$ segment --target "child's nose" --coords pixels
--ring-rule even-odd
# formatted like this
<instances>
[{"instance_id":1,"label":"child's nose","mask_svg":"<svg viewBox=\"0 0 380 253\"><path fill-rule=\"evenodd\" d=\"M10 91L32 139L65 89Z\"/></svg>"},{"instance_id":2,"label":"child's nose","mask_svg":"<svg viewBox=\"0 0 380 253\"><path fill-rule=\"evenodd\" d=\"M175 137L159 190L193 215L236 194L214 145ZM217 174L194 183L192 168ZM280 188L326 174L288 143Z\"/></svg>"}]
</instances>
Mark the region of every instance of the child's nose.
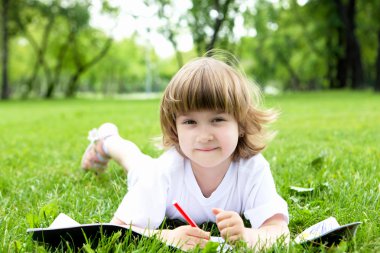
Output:
<instances>
[{"instance_id":1,"label":"child's nose","mask_svg":"<svg viewBox=\"0 0 380 253\"><path fill-rule=\"evenodd\" d=\"M203 131L202 133L201 131L197 137L197 141L201 143L205 143L213 140L213 138L214 138L212 133L208 131Z\"/></svg>"}]
</instances>

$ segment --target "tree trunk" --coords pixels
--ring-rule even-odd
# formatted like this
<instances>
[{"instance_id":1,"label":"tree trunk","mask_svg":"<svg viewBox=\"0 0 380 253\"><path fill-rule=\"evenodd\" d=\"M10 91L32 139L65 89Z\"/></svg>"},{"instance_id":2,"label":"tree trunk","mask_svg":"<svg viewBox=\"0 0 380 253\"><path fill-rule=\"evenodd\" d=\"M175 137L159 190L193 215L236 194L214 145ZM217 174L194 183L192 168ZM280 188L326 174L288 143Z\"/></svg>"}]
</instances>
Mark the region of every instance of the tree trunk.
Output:
<instances>
[{"instance_id":1,"label":"tree trunk","mask_svg":"<svg viewBox=\"0 0 380 253\"><path fill-rule=\"evenodd\" d=\"M301 82L296 72L291 65L289 61L289 58L286 57L281 50L276 50L276 53L280 62L282 62L284 66L287 70L290 76L290 84L292 89L295 90L300 90L301 88Z\"/></svg>"},{"instance_id":2,"label":"tree trunk","mask_svg":"<svg viewBox=\"0 0 380 253\"><path fill-rule=\"evenodd\" d=\"M7 0L2 0L2 31L2 40L3 38L2 45L2 80L1 99L4 100L8 99L10 94L9 84L8 73L8 54L9 50L8 45L9 40L8 33L8 15L9 1Z\"/></svg>"},{"instance_id":3,"label":"tree trunk","mask_svg":"<svg viewBox=\"0 0 380 253\"><path fill-rule=\"evenodd\" d=\"M212 37L210 41L207 45L206 48L206 52L213 49L217 40L219 32L221 28L224 21L226 20L229 8L229 6L232 1L233 0L226 0L225 4L224 2L221 12L222 11L221 15L218 15L218 16L215 21L213 29L213 33ZM216 8L217 8L219 14L220 5L219 1L215 1Z\"/></svg>"},{"instance_id":4,"label":"tree trunk","mask_svg":"<svg viewBox=\"0 0 380 253\"><path fill-rule=\"evenodd\" d=\"M181 53L178 48L178 45L174 37L175 37L175 35L173 31L171 30L170 29L168 38L172 45L175 51L176 58L179 70L183 65L183 58Z\"/></svg>"},{"instance_id":5,"label":"tree trunk","mask_svg":"<svg viewBox=\"0 0 380 253\"><path fill-rule=\"evenodd\" d=\"M364 75L363 70L361 58L361 53L359 43L356 36L355 32L356 26L355 18L356 12L356 0L350 0L346 7L347 13L347 26L346 30L347 42L346 52L349 62L349 71L351 75L351 88L357 89L358 88L363 87L363 79Z\"/></svg>"},{"instance_id":6,"label":"tree trunk","mask_svg":"<svg viewBox=\"0 0 380 253\"><path fill-rule=\"evenodd\" d=\"M71 76L68 86L68 87L65 94L66 97L74 97L77 90L78 82L79 78L83 71L78 69L76 73L75 74Z\"/></svg>"},{"instance_id":7,"label":"tree trunk","mask_svg":"<svg viewBox=\"0 0 380 253\"><path fill-rule=\"evenodd\" d=\"M75 55L77 68L75 72L71 77L69 82L65 93L66 97L74 97L76 92L78 88L78 82L82 74L99 61L104 57L110 48L112 43L112 39L108 39L105 43L103 47L98 54L94 56L91 60L86 63L82 64L79 63L79 57L77 54L77 49L73 48L75 49L73 51ZM74 43L74 47L77 47L76 46ZM75 39L74 42L75 43Z\"/></svg>"},{"instance_id":8,"label":"tree trunk","mask_svg":"<svg viewBox=\"0 0 380 253\"><path fill-rule=\"evenodd\" d=\"M30 77L26 80L25 85L26 83L26 89L23 91L22 96L23 99L27 99L29 95L33 88L35 81L37 77L37 75L40 65L38 61L36 61L33 67L32 73Z\"/></svg>"},{"instance_id":9,"label":"tree trunk","mask_svg":"<svg viewBox=\"0 0 380 253\"><path fill-rule=\"evenodd\" d=\"M56 85L59 83L61 71L63 66L63 62L65 57L66 52L67 52L72 39L73 39L74 34L75 33L71 30L68 35L66 40L61 46L58 53L57 60L53 73L53 78L48 82L47 89L45 94L45 98L49 98L48 99L53 97Z\"/></svg>"},{"instance_id":10,"label":"tree trunk","mask_svg":"<svg viewBox=\"0 0 380 253\"><path fill-rule=\"evenodd\" d=\"M334 71L335 65L334 61L333 61L328 58L327 63L328 67L327 78L329 85L330 88L333 88L335 84L335 80ZM333 55L335 55L333 43L331 36L327 36L326 41L327 54L328 56ZM329 34L333 33L332 32L330 29Z\"/></svg>"},{"instance_id":11,"label":"tree trunk","mask_svg":"<svg viewBox=\"0 0 380 253\"><path fill-rule=\"evenodd\" d=\"M348 77L347 72L347 68L348 62L346 53L343 53L343 50L338 50L340 51L336 53L337 58L336 75L336 83L333 88L337 88L341 89L346 87L347 85L347 81ZM342 49L345 47L344 32L344 28L339 26L338 31L338 47Z\"/></svg>"},{"instance_id":12,"label":"tree trunk","mask_svg":"<svg viewBox=\"0 0 380 253\"><path fill-rule=\"evenodd\" d=\"M53 26L55 19L55 17L52 13L48 18L43 30L42 39L39 46L39 41L33 35L33 34L28 31L26 25L22 21L22 19L18 16L16 16L16 21L20 29L23 33L25 37L31 45L34 50L36 55L36 59L31 75L28 79L26 83L26 89L21 97L26 98L36 85L35 82L40 67L42 67L45 74L46 82L48 84L52 82L52 76L51 71L45 59L45 55L47 51L48 47L48 42Z\"/></svg>"},{"instance_id":13,"label":"tree trunk","mask_svg":"<svg viewBox=\"0 0 380 253\"><path fill-rule=\"evenodd\" d=\"M376 80L374 88L376 92L380 92L380 29L377 33L378 43L377 53L376 64Z\"/></svg>"},{"instance_id":14,"label":"tree trunk","mask_svg":"<svg viewBox=\"0 0 380 253\"><path fill-rule=\"evenodd\" d=\"M346 87L348 78L347 71L348 59L347 61L346 39L345 32L347 21L345 7L341 0L335 0L336 10L338 14L338 18L340 19L340 23L337 29L338 43L336 51L336 74L335 81L333 84L332 88L336 88L341 89Z\"/></svg>"},{"instance_id":15,"label":"tree trunk","mask_svg":"<svg viewBox=\"0 0 380 253\"><path fill-rule=\"evenodd\" d=\"M364 76L362 63L361 56L360 46L355 34L356 25L355 21L356 9L356 1L354 0L345 1L339 0L335 0L335 3L339 18L341 23L337 30L338 32L338 47L343 50L343 54L338 52L337 65L337 85L333 88L339 88L350 87L355 89L359 88L363 86L363 80Z\"/></svg>"}]
</instances>

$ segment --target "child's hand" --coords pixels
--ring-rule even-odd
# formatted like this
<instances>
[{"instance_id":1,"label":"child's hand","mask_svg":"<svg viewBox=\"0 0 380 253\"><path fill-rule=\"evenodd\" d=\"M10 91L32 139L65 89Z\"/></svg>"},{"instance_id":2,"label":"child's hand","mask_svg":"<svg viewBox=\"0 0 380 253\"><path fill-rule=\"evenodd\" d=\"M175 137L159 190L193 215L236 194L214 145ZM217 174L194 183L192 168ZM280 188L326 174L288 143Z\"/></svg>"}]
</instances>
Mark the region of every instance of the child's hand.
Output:
<instances>
[{"instance_id":1,"label":"child's hand","mask_svg":"<svg viewBox=\"0 0 380 253\"><path fill-rule=\"evenodd\" d=\"M221 209L217 208L213 208L212 210L214 214L216 217L216 223L222 237L226 240L230 242L234 242L240 240L245 239L245 227L242 219L238 213L233 211L225 211Z\"/></svg>"},{"instance_id":2,"label":"child's hand","mask_svg":"<svg viewBox=\"0 0 380 253\"><path fill-rule=\"evenodd\" d=\"M161 235L163 240L172 245L179 247L184 250L194 249L198 244L200 248L204 248L206 244L210 238L210 233L202 230L197 227L192 227L189 225L181 226L172 230L163 230Z\"/></svg>"}]
</instances>

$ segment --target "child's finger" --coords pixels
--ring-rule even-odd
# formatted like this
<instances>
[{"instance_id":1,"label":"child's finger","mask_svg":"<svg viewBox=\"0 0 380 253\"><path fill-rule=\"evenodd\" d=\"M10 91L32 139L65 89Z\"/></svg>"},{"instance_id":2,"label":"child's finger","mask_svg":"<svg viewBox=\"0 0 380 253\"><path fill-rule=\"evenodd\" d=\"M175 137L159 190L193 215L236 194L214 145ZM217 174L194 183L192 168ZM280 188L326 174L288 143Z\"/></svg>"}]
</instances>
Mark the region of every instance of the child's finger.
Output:
<instances>
[{"instance_id":1,"label":"child's finger","mask_svg":"<svg viewBox=\"0 0 380 253\"><path fill-rule=\"evenodd\" d=\"M227 239L229 243L232 243L237 241L242 240L242 236L239 234L235 235L233 235L228 237Z\"/></svg>"},{"instance_id":2,"label":"child's finger","mask_svg":"<svg viewBox=\"0 0 380 253\"><path fill-rule=\"evenodd\" d=\"M195 237L194 240L192 240L195 245L199 245L200 248L204 248L206 244L209 240L207 238L207 240L203 238L201 238Z\"/></svg>"},{"instance_id":3,"label":"child's finger","mask_svg":"<svg viewBox=\"0 0 380 253\"><path fill-rule=\"evenodd\" d=\"M192 236L188 235L186 240L185 242L180 248L184 250L187 250L195 248L197 246L201 247L199 248L204 248L206 244L209 240L209 238L207 239L195 236Z\"/></svg>"},{"instance_id":4,"label":"child's finger","mask_svg":"<svg viewBox=\"0 0 380 253\"><path fill-rule=\"evenodd\" d=\"M212 208L212 211L214 215L217 215L223 211L223 209L217 208Z\"/></svg>"},{"instance_id":5,"label":"child's finger","mask_svg":"<svg viewBox=\"0 0 380 253\"><path fill-rule=\"evenodd\" d=\"M217 218L216 221L217 226L220 231L231 226L231 222L230 219L226 218L228 219L223 219Z\"/></svg>"},{"instance_id":6,"label":"child's finger","mask_svg":"<svg viewBox=\"0 0 380 253\"><path fill-rule=\"evenodd\" d=\"M188 236L190 236L202 239L208 240L210 237L210 232L207 232L199 228L191 227L189 227L189 229L187 233Z\"/></svg>"},{"instance_id":7,"label":"child's finger","mask_svg":"<svg viewBox=\"0 0 380 253\"><path fill-rule=\"evenodd\" d=\"M224 229L221 231L220 232L221 237L230 242L231 241L235 241L241 238L241 234L235 229L229 227L229 228Z\"/></svg>"},{"instance_id":8,"label":"child's finger","mask_svg":"<svg viewBox=\"0 0 380 253\"><path fill-rule=\"evenodd\" d=\"M218 208L213 208L212 211L216 217L217 218L221 219L225 219L230 217L232 216L234 212L232 211L226 211L222 209Z\"/></svg>"},{"instance_id":9,"label":"child's finger","mask_svg":"<svg viewBox=\"0 0 380 253\"><path fill-rule=\"evenodd\" d=\"M200 245L201 248L204 248L208 242L210 240L208 239L209 240L202 239L199 245Z\"/></svg>"},{"instance_id":10,"label":"child's finger","mask_svg":"<svg viewBox=\"0 0 380 253\"><path fill-rule=\"evenodd\" d=\"M231 218L234 214L235 213L231 211L227 211L220 209L214 208L216 209L212 209L214 214L215 214L216 218L216 221L217 223L225 219L227 219Z\"/></svg>"},{"instance_id":11,"label":"child's finger","mask_svg":"<svg viewBox=\"0 0 380 253\"><path fill-rule=\"evenodd\" d=\"M197 246L201 247L199 248L204 248L208 240L196 238L194 241L194 239L190 239L186 241L187 242L180 246L181 249L186 251L189 250L193 249Z\"/></svg>"}]
</instances>

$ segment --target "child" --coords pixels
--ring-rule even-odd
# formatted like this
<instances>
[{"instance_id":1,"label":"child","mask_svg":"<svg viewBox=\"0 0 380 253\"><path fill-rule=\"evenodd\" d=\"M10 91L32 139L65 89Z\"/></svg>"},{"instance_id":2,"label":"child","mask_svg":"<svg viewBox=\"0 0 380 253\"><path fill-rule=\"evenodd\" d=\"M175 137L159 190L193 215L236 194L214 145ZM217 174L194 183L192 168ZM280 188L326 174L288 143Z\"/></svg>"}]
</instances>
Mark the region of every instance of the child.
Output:
<instances>
[{"instance_id":1,"label":"child","mask_svg":"<svg viewBox=\"0 0 380 253\"><path fill-rule=\"evenodd\" d=\"M167 149L159 158L155 159L142 153L135 144L120 137L116 126L109 123L104 124L97 130L90 132L91 143L82 158L82 166L85 170L92 169L102 172L110 159L115 159L128 173L128 191L110 223L132 225L143 230L156 233L165 241L175 244L186 250L197 246L204 247L211 235L197 227L180 226L172 230L156 230L165 218L185 220L172 205L173 200L177 200L193 220L198 224L209 221L216 223L222 237L230 243L243 240L251 247L266 247L272 245L279 237L289 239L287 203L277 194L268 163L260 153L265 147L269 134L263 126L277 118L274 111L258 109L260 95L258 91L252 92L249 82L244 75L223 61L210 57L203 57L194 60L182 67L169 83L165 91L161 102L160 117L164 145ZM250 221L252 228L245 227L241 215Z\"/></svg>"}]
</instances>

